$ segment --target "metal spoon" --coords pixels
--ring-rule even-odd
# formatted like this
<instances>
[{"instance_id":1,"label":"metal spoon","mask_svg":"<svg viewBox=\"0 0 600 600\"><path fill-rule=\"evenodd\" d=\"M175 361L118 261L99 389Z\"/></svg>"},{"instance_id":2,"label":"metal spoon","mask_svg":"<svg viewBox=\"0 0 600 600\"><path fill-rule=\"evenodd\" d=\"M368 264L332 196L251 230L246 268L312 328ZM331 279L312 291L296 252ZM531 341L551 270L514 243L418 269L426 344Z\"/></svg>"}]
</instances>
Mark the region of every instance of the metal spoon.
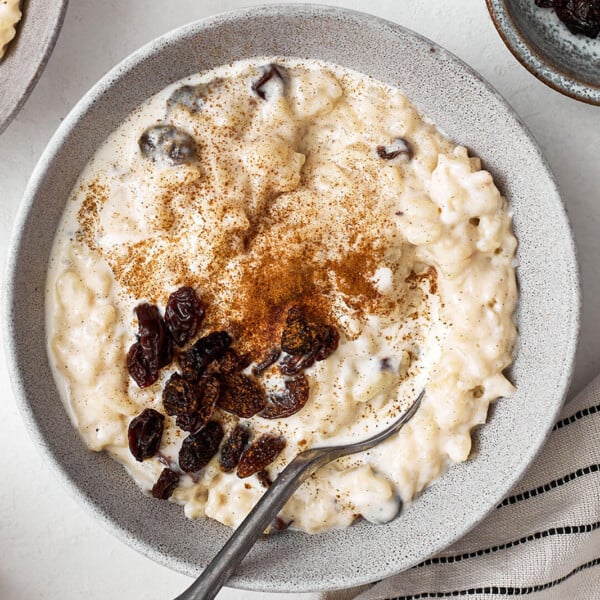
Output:
<instances>
[{"instance_id":1,"label":"metal spoon","mask_svg":"<svg viewBox=\"0 0 600 600\"><path fill-rule=\"evenodd\" d=\"M360 442L346 445L309 449L298 454L285 468L266 492L216 556L191 586L174 600L212 600L229 578L260 536L299 486L325 464L340 457L368 450L400 430L403 425L409 421L416 412L425 393L423 389L408 410L392 425L370 438Z\"/></svg>"}]
</instances>

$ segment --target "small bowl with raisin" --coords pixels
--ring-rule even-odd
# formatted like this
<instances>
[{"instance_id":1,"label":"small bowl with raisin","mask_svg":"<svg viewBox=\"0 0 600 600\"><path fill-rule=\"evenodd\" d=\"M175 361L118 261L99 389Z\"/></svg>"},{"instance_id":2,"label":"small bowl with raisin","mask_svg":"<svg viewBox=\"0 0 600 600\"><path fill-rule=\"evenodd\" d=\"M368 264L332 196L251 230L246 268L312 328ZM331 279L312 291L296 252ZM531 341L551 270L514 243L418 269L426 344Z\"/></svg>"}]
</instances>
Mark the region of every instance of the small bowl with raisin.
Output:
<instances>
[{"instance_id":1,"label":"small bowl with raisin","mask_svg":"<svg viewBox=\"0 0 600 600\"><path fill-rule=\"evenodd\" d=\"M559 92L580 101L600 106L600 0L485 0L496 29L508 48L521 64L544 83Z\"/></svg>"}]
</instances>

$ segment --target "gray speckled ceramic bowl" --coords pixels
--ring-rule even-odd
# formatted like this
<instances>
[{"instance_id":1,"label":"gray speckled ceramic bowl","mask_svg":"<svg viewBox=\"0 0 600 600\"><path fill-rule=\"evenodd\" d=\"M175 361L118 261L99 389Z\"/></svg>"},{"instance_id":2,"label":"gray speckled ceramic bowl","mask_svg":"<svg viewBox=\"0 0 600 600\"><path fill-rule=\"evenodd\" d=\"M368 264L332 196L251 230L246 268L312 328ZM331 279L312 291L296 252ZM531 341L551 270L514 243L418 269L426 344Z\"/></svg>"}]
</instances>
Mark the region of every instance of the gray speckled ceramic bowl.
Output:
<instances>
[{"instance_id":1,"label":"gray speckled ceramic bowl","mask_svg":"<svg viewBox=\"0 0 600 600\"><path fill-rule=\"evenodd\" d=\"M211 520L186 521L180 507L143 496L121 467L104 454L89 452L68 419L52 380L44 337L44 293L47 264L53 237L71 187L94 150L133 108L167 84L202 69L257 55L286 55L327 60L357 70L401 88L451 137L462 142L482 158L514 210L514 229L520 241L518 253L521 297L518 311L519 341L510 375L518 390L513 398L498 401L487 425L476 434L472 460L452 468L394 521L381 527L362 522L353 527L312 536L289 531L262 540L254 547L230 585L264 591L302 591L332 589L368 582L399 572L450 544L483 518L518 479L541 446L562 403L570 378L579 322L579 281L572 237L557 188L543 156L517 116L490 86L459 60L435 44L393 23L351 11L305 5L286 5L242 10L194 23L163 36L126 59L97 84L70 113L51 140L31 178L17 220L9 258L5 320L10 347L8 357L17 397L31 434L70 491L118 536L151 558L187 574L197 575L228 537L229 529Z\"/></svg>"},{"instance_id":2,"label":"gray speckled ceramic bowl","mask_svg":"<svg viewBox=\"0 0 600 600\"><path fill-rule=\"evenodd\" d=\"M600 106L600 37L593 39L571 33L558 18L554 10L536 6L534 0L486 0L489 11L495 26L507 47L523 66L547 85L560 92L575 99Z\"/></svg>"},{"instance_id":3,"label":"gray speckled ceramic bowl","mask_svg":"<svg viewBox=\"0 0 600 600\"><path fill-rule=\"evenodd\" d=\"M21 107L35 86L52 52L63 22L68 0L22 0L21 5L23 16L17 27L17 35L10 43L4 56L0 61L0 134L5 129Z\"/></svg>"}]
</instances>

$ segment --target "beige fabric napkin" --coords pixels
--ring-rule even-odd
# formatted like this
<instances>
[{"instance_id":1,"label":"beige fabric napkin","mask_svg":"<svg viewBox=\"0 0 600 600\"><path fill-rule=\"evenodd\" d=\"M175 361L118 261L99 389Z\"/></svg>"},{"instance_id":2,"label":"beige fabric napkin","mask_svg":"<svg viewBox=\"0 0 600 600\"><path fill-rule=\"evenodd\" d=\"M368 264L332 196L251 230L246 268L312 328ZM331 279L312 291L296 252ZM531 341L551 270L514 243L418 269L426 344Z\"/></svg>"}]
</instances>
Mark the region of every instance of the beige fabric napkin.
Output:
<instances>
[{"instance_id":1,"label":"beige fabric napkin","mask_svg":"<svg viewBox=\"0 0 600 600\"><path fill-rule=\"evenodd\" d=\"M521 598L531 600L600 600L600 376L564 408L542 451L521 480L497 508L470 533L442 553L396 576L371 585L322 595L325 600L413 600L433 598L467 598L471 600L500 600Z\"/></svg>"}]
</instances>

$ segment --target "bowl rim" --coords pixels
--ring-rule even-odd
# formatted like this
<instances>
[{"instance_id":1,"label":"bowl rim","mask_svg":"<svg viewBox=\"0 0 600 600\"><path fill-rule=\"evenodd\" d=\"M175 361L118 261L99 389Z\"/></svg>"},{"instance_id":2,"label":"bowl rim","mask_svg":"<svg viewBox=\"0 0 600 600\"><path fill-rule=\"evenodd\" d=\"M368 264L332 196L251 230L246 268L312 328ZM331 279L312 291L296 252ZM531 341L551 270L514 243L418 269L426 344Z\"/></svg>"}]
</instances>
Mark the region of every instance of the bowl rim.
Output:
<instances>
[{"instance_id":1,"label":"bowl rim","mask_svg":"<svg viewBox=\"0 0 600 600\"><path fill-rule=\"evenodd\" d=\"M51 33L41 54L39 62L35 70L22 87L18 100L6 114L4 118L0 123L0 135L4 132L19 112L25 103L35 87L45 68L50 58L56 44L64 22L68 6L68 0L54 0L54 4L57 9L49 28ZM20 33L19 28L17 30L17 37ZM15 40L11 40L10 45ZM10 48L6 51L10 52Z\"/></svg>"},{"instance_id":2,"label":"bowl rim","mask_svg":"<svg viewBox=\"0 0 600 600\"><path fill-rule=\"evenodd\" d=\"M600 86L579 79L565 72L548 61L535 50L528 42L527 38L517 26L506 6L505 0L486 0L486 5L494 26L505 45L522 66L547 86L562 94L571 98L590 105L600 106Z\"/></svg>"},{"instance_id":3,"label":"bowl rim","mask_svg":"<svg viewBox=\"0 0 600 600\"><path fill-rule=\"evenodd\" d=\"M15 326L13 310L19 301L13 282L15 277L24 227L33 211L43 178L64 140L94 103L98 96L161 46L197 28L209 29L227 19L245 19L259 15L291 16L299 12L313 16L331 14L344 16L372 25L381 25L418 39L434 48L448 57L496 99L515 120L528 140L559 201L559 209L563 214L568 234L572 303L572 322L568 325L571 336L565 349L566 367L557 379L560 398L547 414L549 426L538 434L528 453L520 455L518 466L510 476L510 486L515 484L541 449L561 408L573 374L573 366L579 331L581 306L581 282L572 230L556 182L548 164L539 147L520 118L502 97L482 76L456 56L429 39L403 26L385 19L354 10L317 4L294 3L290 4L273 4L237 9L217 14L182 25L150 41L118 63L82 96L53 134L32 173L14 222L6 261L3 310L7 327L4 332L9 350L7 357L8 368L15 398L29 435L35 445L41 452L65 489L80 502L94 519L99 521L115 536L147 557L184 574L193 575L181 561L137 538L95 503L93 499L83 492L42 435L26 396L22 369L17 362ZM340 589L339 582L321 581L319 585L299 586L296 581L287 580L280 586L252 577L235 576L227 585L238 588L260 591L298 592L325 591ZM345 583L345 587L364 584L396 574L440 550L438 540L436 550L399 568L387 563L377 575L370 572ZM495 502L475 514L467 528L446 537L443 542L446 547L462 537L492 511L509 489L496 493Z\"/></svg>"}]
</instances>

